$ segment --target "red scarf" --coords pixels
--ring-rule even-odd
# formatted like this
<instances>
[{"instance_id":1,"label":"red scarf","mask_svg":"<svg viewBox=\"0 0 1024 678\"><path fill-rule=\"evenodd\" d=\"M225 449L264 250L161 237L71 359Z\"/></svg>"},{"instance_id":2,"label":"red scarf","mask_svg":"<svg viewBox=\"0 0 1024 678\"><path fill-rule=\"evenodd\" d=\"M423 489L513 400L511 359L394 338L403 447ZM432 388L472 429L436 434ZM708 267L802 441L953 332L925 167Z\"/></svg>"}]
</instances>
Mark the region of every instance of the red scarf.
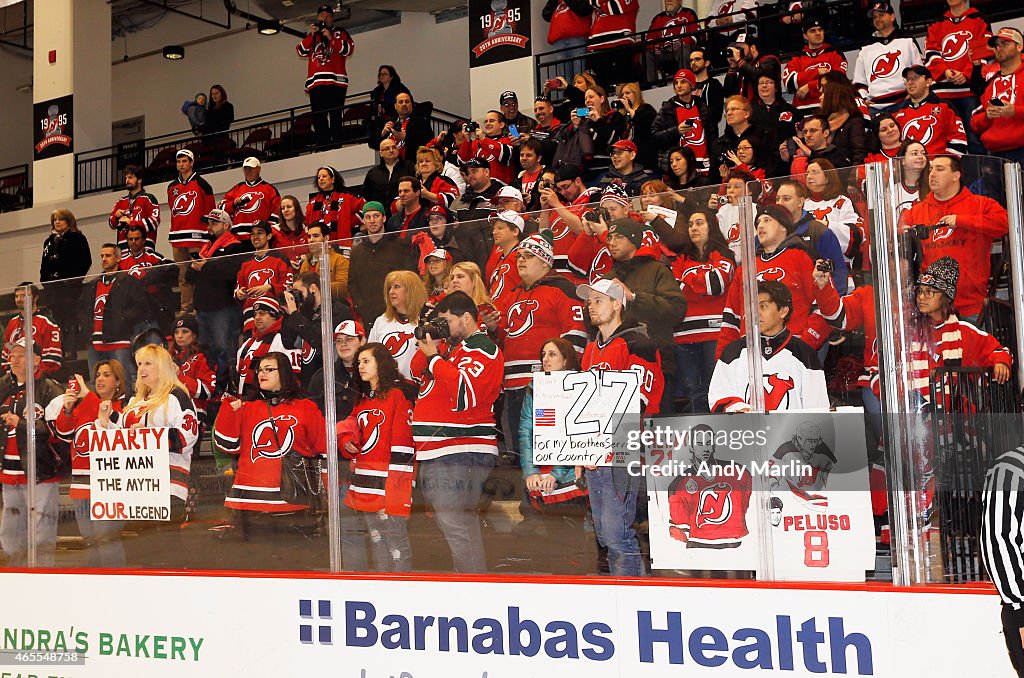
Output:
<instances>
[{"instance_id":1,"label":"red scarf","mask_svg":"<svg viewBox=\"0 0 1024 678\"><path fill-rule=\"evenodd\" d=\"M236 236L227 229L225 232L215 240L202 246L199 251L199 256L203 259L207 259L212 258L217 251L223 247L227 247L233 244L239 244L240 242Z\"/></svg>"}]
</instances>

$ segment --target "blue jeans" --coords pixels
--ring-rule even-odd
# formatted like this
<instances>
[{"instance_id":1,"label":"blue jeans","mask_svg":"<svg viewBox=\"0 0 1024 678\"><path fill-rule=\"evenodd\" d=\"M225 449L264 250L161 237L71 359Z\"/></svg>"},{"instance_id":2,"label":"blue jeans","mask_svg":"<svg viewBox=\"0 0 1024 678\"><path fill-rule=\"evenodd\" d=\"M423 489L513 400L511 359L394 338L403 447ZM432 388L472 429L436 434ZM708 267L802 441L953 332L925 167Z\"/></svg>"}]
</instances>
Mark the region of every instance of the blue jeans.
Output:
<instances>
[{"instance_id":1,"label":"blue jeans","mask_svg":"<svg viewBox=\"0 0 1024 678\"><path fill-rule=\"evenodd\" d=\"M561 76L565 78L571 87L575 74L585 71L583 58L586 54L587 37L579 37L575 38L566 38L551 44L551 50L566 50L546 57L546 62L561 61L562 63L549 67L547 71L547 77L552 78L556 76Z\"/></svg>"},{"instance_id":2,"label":"blue jeans","mask_svg":"<svg viewBox=\"0 0 1024 678\"><path fill-rule=\"evenodd\" d=\"M518 389L505 391L504 407L507 426L504 438L506 450L515 454L517 461L520 452L519 447L519 433L521 425L522 407L527 388Z\"/></svg>"},{"instance_id":3,"label":"blue jeans","mask_svg":"<svg viewBox=\"0 0 1024 678\"><path fill-rule=\"evenodd\" d=\"M873 118L884 113L893 113L901 108L903 101L901 100L894 103L881 105L872 105L868 108Z\"/></svg>"},{"instance_id":4,"label":"blue jeans","mask_svg":"<svg viewBox=\"0 0 1024 678\"><path fill-rule=\"evenodd\" d=\"M408 518L401 516L394 516L381 512L361 512L360 518L364 523L370 539L375 571L382 572L407 572L411 570L411 549L408 532Z\"/></svg>"},{"instance_id":5,"label":"blue jeans","mask_svg":"<svg viewBox=\"0 0 1024 678\"><path fill-rule=\"evenodd\" d=\"M136 366L134 360L133 354L130 348L124 348L111 351L98 351L90 343L87 353L90 378L94 373L95 364L103 360L117 360L125 370L127 382L125 386L128 394L132 394L134 391L136 372Z\"/></svg>"},{"instance_id":6,"label":"blue jeans","mask_svg":"<svg viewBox=\"0 0 1024 678\"><path fill-rule=\"evenodd\" d=\"M366 548L367 531L360 513L343 503L350 488L350 482L341 482L339 496L339 520L341 539L342 569L346 571L352 571L365 572L369 570ZM342 462L346 467L348 462ZM347 473L347 467L344 472Z\"/></svg>"},{"instance_id":7,"label":"blue jeans","mask_svg":"<svg viewBox=\"0 0 1024 678\"><path fill-rule=\"evenodd\" d=\"M434 517L448 544L452 555L455 571L461 573L482 573L486 571L486 561L480 526L478 509L483 486L496 462L496 457L490 454L469 452L452 454L432 460L427 460L419 462L419 480L425 500L433 507Z\"/></svg>"},{"instance_id":8,"label":"blue jeans","mask_svg":"<svg viewBox=\"0 0 1024 678\"><path fill-rule=\"evenodd\" d=\"M56 547L59 505L59 482L36 483L33 512L29 510L27 485L2 485L3 509L0 518L0 545L7 556L9 567L26 567L28 563L28 524L30 512L35 525L35 538L37 550L37 565L43 567L53 567Z\"/></svg>"},{"instance_id":9,"label":"blue jeans","mask_svg":"<svg viewBox=\"0 0 1024 678\"><path fill-rule=\"evenodd\" d=\"M634 525L639 487L639 479L629 475L624 467L600 467L586 471L590 501L598 541L608 549L608 561L611 576L645 576L645 570Z\"/></svg>"},{"instance_id":10,"label":"blue jeans","mask_svg":"<svg viewBox=\"0 0 1024 678\"><path fill-rule=\"evenodd\" d=\"M90 513L90 499L85 499L73 499L76 520L80 534L85 543L89 565L93 567L105 567L109 568L126 567L126 555L121 539L121 531L124 525L124 521L107 521L93 520Z\"/></svg>"},{"instance_id":11,"label":"blue jeans","mask_svg":"<svg viewBox=\"0 0 1024 678\"><path fill-rule=\"evenodd\" d=\"M215 392L222 393L227 389L230 369L237 355L239 335L242 327L242 314L240 306L232 305L219 310L209 311L197 311L196 315L199 328L199 340L208 347L207 358L215 367L217 379Z\"/></svg>"},{"instance_id":12,"label":"blue jeans","mask_svg":"<svg viewBox=\"0 0 1024 678\"><path fill-rule=\"evenodd\" d=\"M707 341L695 343L675 345L676 373L676 381L675 396L690 398L692 413L709 413L708 392L709 386L716 362L715 355L716 341Z\"/></svg>"}]
</instances>

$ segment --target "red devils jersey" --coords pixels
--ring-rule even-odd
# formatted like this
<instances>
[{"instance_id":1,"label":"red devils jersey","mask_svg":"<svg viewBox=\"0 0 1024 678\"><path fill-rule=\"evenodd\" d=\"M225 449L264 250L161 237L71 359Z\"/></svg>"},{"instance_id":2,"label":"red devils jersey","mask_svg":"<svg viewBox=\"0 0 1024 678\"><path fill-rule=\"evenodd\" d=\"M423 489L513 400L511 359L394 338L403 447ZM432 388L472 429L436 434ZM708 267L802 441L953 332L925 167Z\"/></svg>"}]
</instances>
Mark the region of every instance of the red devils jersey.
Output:
<instances>
[{"instance_id":1,"label":"red devils jersey","mask_svg":"<svg viewBox=\"0 0 1024 678\"><path fill-rule=\"evenodd\" d=\"M548 44L552 45L560 40L568 38L587 38L590 32L591 15L581 16L572 11L563 0L559 0L552 14L547 38Z\"/></svg>"},{"instance_id":2,"label":"red devils jersey","mask_svg":"<svg viewBox=\"0 0 1024 678\"><path fill-rule=\"evenodd\" d=\"M282 292L292 284L293 274L290 262L276 252L267 252L260 254L256 254L250 259L242 264L237 275L236 291L244 291L270 284L271 289L260 296L268 296L279 297ZM257 298L246 298L242 301L243 317L243 333L251 333L253 326L253 314L252 307Z\"/></svg>"},{"instance_id":3,"label":"red devils jersey","mask_svg":"<svg viewBox=\"0 0 1024 678\"><path fill-rule=\"evenodd\" d=\"M309 364L315 356L315 350L303 341L301 349L289 348L284 345L280 334L281 322L279 318L266 333L260 334L253 328L253 335L244 341L238 350L237 359L237 372L238 376L237 389L238 394L244 393L247 388L252 389L258 388L253 361L271 352L280 352L288 356L292 369L296 376L300 373L303 366Z\"/></svg>"},{"instance_id":4,"label":"red devils jersey","mask_svg":"<svg viewBox=\"0 0 1024 678\"><path fill-rule=\"evenodd\" d=\"M274 225L279 221L281 195L274 186L261 178L253 183L244 181L235 185L223 196L220 207L232 216L232 232L242 240L248 240L253 223L262 220ZM234 203L240 198L242 202L236 207Z\"/></svg>"},{"instance_id":5,"label":"red devils jersey","mask_svg":"<svg viewBox=\"0 0 1024 678\"><path fill-rule=\"evenodd\" d=\"M950 106L940 101L932 94L924 101L916 105L908 100L893 115L899 126L904 140L913 140L924 144L929 155L948 154L963 155L967 150L967 142L966 133L961 119Z\"/></svg>"},{"instance_id":6,"label":"red devils jersey","mask_svg":"<svg viewBox=\"0 0 1024 678\"><path fill-rule=\"evenodd\" d=\"M299 57L308 59L307 76L304 89L308 92L313 88L323 86L334 86L347 87L349 82L346 69L346 59L354 53L354 43L348 32L339 27L332 27L330 40L325 42L321 34L307 34L296 47Z\"/></svg>"},{"instance_id":7,"label":"red devils jersey","mask_svg":"<svg viewBox=\"0 0 1024 678\"><path fill-rule=\"evenodd\" d=\"M57 438L71 445L71 463L72 477L69 496L73 499L88 499L90 495L90 464L88 439L89 431L94 429L98 415L100 399L91 389L75 406L70 414L66 413L63 407L63 399L53 401L47 408L48 417L52 416L51 406L56 406L60 413L51 418L54 422L53 429ZM123 404L122 400L113 400L112 405L114 411L121 411Z\"/></svg>"},{"instance_id":8,"label":"red devils jersey","mask_svg":"<svg viewBox=\"0 0 1024 678\"><path fill-rule=\"evenodd\" d=\"M607 341L598 333L596 339L587 344L581 362L582 370L616 370L637 372L640 386L641 414L648 417L659 413L664 387L664 377L661 367L661 361L657 349L648 337L645 329L634 322L621 324Z\"/></svg>"},{"instance_id":9,"label":"red devils jersey","mask_svg":"<svg viewBox=\"0 0 1024 678\"><path fill-rule=\"evenodd\" d=\"M879 40L861 47L856 63L852 79L861 97L868 99L875 105L896 103L906 97L906 91L901 72L906 68L924 63L915 39L907 37L893 37L887 40Z\"/></svg>"},{"instance_id":10,"label":"red devils jersey","mask_svg":"<svg viewBox=\"0 0 1024 678\"><path fill-rule=\"evenodd\" d=\"M765 408L766 412L806 409L822 409L830 406L824 374L817 357L816 351L784 329L780 334L770 338L762 335L760 356L763 382ZM751 401L746 338L740 338L724 348L715 367L709 387L708 396L712 412L716 413L741 411L749 407Z\"/></svg>"},{"instance_id":11,"label":"red devils jersey","mask_svg":"<svg viewBox=\"0 0 1024 678\"><path fill-rule=\"evenodd\" d=\"M925 63L932 75L934 82L931 91L941 98L963 98L971 95L970 82L973 70L973 62L988 60L993 56L987 42L992 36L990 25L975 8L969 8L959 17L955 17L947 10L942 20L928 26L925 48ZM948 69L966 76L966 82L957 86L945 76Z\"/></svg>"},{"instance_id":12,"label":"red devils jersey","mask_svg":"<svg viewBox=\"0 0 1024 678\"><path fill-rule=\"evenodd\" d=\"M103 342L103 325L108 296L116 278L112 276L108 279L105 273L97 280L94 300L92 342L93 348L97 351L111 351L130 347L130 341L126 339L122 341L108 342Z\"/></svg>"},{"instance_id":13,"label":"red devils jersey","mask_svg":"<svg viewBox=\"0 0 1024 678\"><path fill-rule=\"evenodd\" d=\"M233 509L266 512L288 512L300 510L306 506L287 503L281 497L282 458L292 450L306 457L317 457L326 447L325 422L316 405L308 399L287 400L273 405L262 399L244 403L236 412L231 401L226 401L220 409L215 426L215 443L222 451L239 456L234 482L225 499L225 507Z\"/></svg>"},{"instance_id":14,"label":"red devils jersey","mask_svg":"<svg viewBox=\"0 0 1024 678\"><path fill-rule=\"evenodd\" d=\"M639 7L639 0L591 0L591 5L594 9L588 47L590 51L630 45L634 40L632 34L636 33L636 24Z\"/></svg>"},{"instance_id":15,"label":"red devils jersey","mask_svg":"<svg viewBox=\"0 0 1024 678\"><path fill-rule=\"evenodd\" d=\"M544 166L538 166L538 168L529 174L525 169L518 174L516 184L526 199L529 200L529 197L544 170Z\"/></svg>"},{"instance_id":16,"label":"red devils jersey","mask_svg":"<svg viewBox=\"0 0 1024 678\"><path fill-rule=\"evenodd\" d=\"M517 269L518 244L505 254L498 246L494 246L488 260L486 267L486 272L490 295L496 306L500 309L505 308L504 296L509 294L513 288L523 283Z\"/></svg>"},{"instance_id":17,"label":"red devils jersey","mask_svg":"<svg viewBox=\"0 0 1024 678\"><path fill-rule=\"evenodd\" d=\"M699 174L705 176L709 173L710 163L708 155L709 141L697 102L697 98L693 97L689 106L675 98L671 99L675 105L677 123L688 121L692 123L680 137L680 145L688 146L694 153L697 165L696 169Z\"/></svg>"},{"instance_id":18,"label":"red devils jersey","mask_svg":"<svg viewBox=\"0 0 1024 678\"><path fill-rule=\"evenodd\" d=\"M934 225L945 215L956 214L956 225L931 232L921 243L923 252L922 267L926 267L943 256L949 256L960 262L960 273L955 302L957 309L966 316L979 314L987 294L991 268L991 251L993 242L1008 234L1008 216L1006 210L993 199L976 195L964 188L949 201L938 201L932 192L904 213L901 221L906 225L920 224Z\"/></svg>"},{"instance_id":19,"label":"red devils jersey","mask_svg":"<svg viewBox=\"0 0 1024 678\"><path fill-rule=\"evenodd\" d=\"M494 404L502 390L503 354L485 332L477 331L450 349L444 341L439 347L440 354L428 359L421 351L416 351L412 361L412 372L419 385L419 394L413 410L413 435L418 461L430 460L450 455L471 452L497 455L497 428L493 412Z\"/></svg>"},{"instance_id":20,"label":"red devils jersey","mask_svg":"<svg viewBox=\"0 0 1024 678\"><path fill-rule=\"evenodd\" d=\"M305 222L307 226L321 221L329 228L331 240L339 240L344 244L350 245L353 233L362 223L360 211L365 204L365 199L341 191L336 190L327 192L320 191L310 194L305 214Z\"/></svg>"},{"instance_id":21,"label":"red devils jersey","mask_svg":"<svg viewBox=\"0 0 1024 678\"><path fill-rule=\"evenodd\" d=\"M569 252L577 236L565 223L563 219L553 209L546 212L550 220L550 227L553 237L554 263L554 269L567 277L570 281L581 282L585 281L586 271L578 271L571 263L569 257ZM581 218L588 208L588 203L598 199L601 190L595 187L587 189L582 193L566 207L571 213Z\"/></svg>"},{"instance_id":22,"label":"red devils jersey","mask_svg":"<svg viewBox=\"0 0 1024 678\"><path fill-rule=\"evenodd\" d=\"M129 252L125 251L119 263L119 270L126 271L134 278L141 280L145 277L147 268L160 265L168 265L173 263L151 249L147 249L138 255L133 255Z\"/></svg>"},{"instance_id":23,"label":"red devils jersey","mask_svg":"<svg viewBox=\"0 0 1024 678\"><path fill-rule=\"evenodd\" d=\"M440 173L435 173L421 184L425 189L437 195L438 203L446 208L450 208L451 204L459 198L460 193L458 188L452 180Z\"/></svg>"},{"instance_id":24,"label":"red devils jersey","mask_svg":"<svg viewBox=\"0 0 1024 678\"><path fill-rule=\"evenodd\" d=\"M117 201L112 209L108 222L110 228L116 231L117 244L123 252L128 252L127 237L127 226L139 226L143 228L145 235L145 247L154 250L160 218L159 201L149 192L140 191L137 195L128 194ZM124 211L130 219L126 225L121 224L119 217L115 216L120 211Z\"/></svg>"},{"instance_id":25,"label":"red devils jersey","mask_svg":"<svg viewBox=\"0 0 1024 678\"><path fill-rule=\"evenodd\" d=\"M468 139L461 144L458 151L459 158L467 162L474 158L479 158L487 161L490 166L491 177L499 180L505 184L512 184L515 178L512 164L514 149L511 137L506 136L498 138Z\"/></svg>"},{"instance_id":26,"label":"red devils jersey","mask_svg":"<svg viewBox=\"0 0 1024 678\"><path fill-rule=\"evenodd\" d=\"M1015 72L1003 76L999 69L994 70L989 78L979 107L974 110L970 123L988 151L997 152L1019 149L1022 145L1021 140L1024 136L1024 63ZM1015 108L1014 116L989 119L985 113L985 108L991 99L997 99Z\"/></svg>"},{"instance_id":27,"label":"red devils jersey","mask_svg":"<svg viewBox=\"0 0 1024 678\"><path fill-rule=\"evenodd\" d=\"M843 330L852 330L863 328L865 333L864 362L865 373L857 381L862 388L871 388L875 395L879 396L877 334L873 285L865 285L842 297L837 304L833 304L835 298L823 299L819 311L833 327Z\"/></svg>"},{"instance_id":28,"label":"red devils jersey","mask_svg":"<svg viewBox=\"0 0 1024 678\"><path fill-rule=\"evenodd\" d=\"M544 278L528 289L521 284L513 288L505 297L505 309L499 321L498 340L505 358L504 389L519 389L529 385L534 369L540 365L539 356L545 342L559 335L572 343L578 354L582 354L587 338L583 322L583 305L576 295L574 285L555 273Z\"/></svg>"},{"instance_id":29,"label":"red devils jersey","mask_svg":"<svg viewBox=\"0 0 1024 678\"><path fill-rule=\"evenodd\" d=\"M655 45L655 51L674 51L680 43L692 46L696 45L696 39L691 35L700 29L698 17L692 9L683 7L673 15L662 11L652 19L647 37L648 41L665 40ZM678 41L669 39L682 36Z\"/></svg>"},{"instance_id":30,"label":"red devils jersey","mask_svg":"<svg viewBox=\"0 0 1024 678\"><path fill-rule=\"evenodd\" d=\"M216 386L216 374L210 367L203 353L198 352L186 358L181 352L175 350L173 354L175 362L178 366L178 378L186 388L196 408L198 414L205 419L207 402L212 396Z\"/></svg>"},{"instance_id":31,"label":"red devils jersey","mask_svg":"<svg viewBox=\"0 0 1024 678\"><path fill-rule=\"evenodd\" d=\"M43 374L52 374L61 368L63 358L61 329L47 317L36 312L33 316L33 330L34 352L41 357L40 369ZM24 336L22 320L22 316L18 315L10 319L4 331L4 344L0 352L0 359L6 372L9 368L10 345Z\"/></svg>"},{"instance_id":32,"label":"red devils jersey","mask_svg":"<svg viewBox=\"0 0 1024 678\"><path fill-rule=\"evenodd\" d=\"M708 476L697 473L676 478L668 488L668 497L670 518L669 537L688 543L686 548L737 548L748 532L745 516L750 503L752 484L750 474L743 466L730 462L725 464L711 459L708 463L717 473Z\"/></svg>"},{"instance_id":33,"label":"red devils jersey","mask_svg":"<svg viewBox=\"0 0 1024 678\"><path fill-rule=\"evenodd\" d=\"M823 44L820 48L812 50L805 46L802 52L788 60L782 72L782 82L788 92L795 94L800 87L807 86L809 91L803 96L794 96L793 105L803 114L818 108L821 95L819 81L822 69L846 73L848 64L844 54L827 44Z\"/></svg>"},{"instance_id":34,"label":"red devils jersey","mask_svg":"<svg viewBox=\"0 0 1024 678\"><path fill-rule=\"evenodd\" d=\"M415 475L415 457L411 423L413 408L400 389L393 387L388 390L382 398L365 398L356 406L348 419L349 429L358 432L358 440L352 435L338 435L338 447L346 457L351 457L351 486L343 502L356 511L375 512L383 510L389 515L409 516L411 509L411 498ZM353 442L359 450L354 456L346 449L346 442Z\"/></svg>"},{"instance_id":35,"label":"red devils jersey","mask_svg":"<svg viewBox=\"0 0 1024 678\"><path fill-rule=\"evenodd\" d=\"M183 181L178 176L168 184L167 193L171 217L169 240L173 247L197 248L206 244L205 236L209 230L200 219L215 208L214 191L207 181L196 173Z\"/></svg>"},{"instance_id":36,"label":"red devils jersey","mask_svg":"<svg viewBox=\"0 0 1024 678\"><path fill-rule=\"evenodd\" d=\"M732 259L716 251L712 251L704 263L681 254L673 263L672 269L686 300L686 317L674 330L673 335L675 344L687 344L715 340L721 328L723 311L726 299L726 294L736 272L736 266Z\"/></svg>"},{"instance_id":37,"label":"red devils jersey","mask_svg":"<svg viewBox=\"0 0 1024 678\"><path fill-rule=\"evenodd\" d=\"M757 280L762 281L772 280L784 283L792 294L793 306L787 329L815 349L821 346L832 332L821 315L813 315L817 298L838 294L830 278L825 288L819 289L814 282L813 275L814 264L807 252L797 247L784 245L770 255L761 251L755 259L757 266ZM721 354L724 348L734 341L744 336L745 318L742 318L743 311L742 266L740 266L730 287L723 311L722 327L718 339L717 353Z\"/></svg>"}]
</instances>

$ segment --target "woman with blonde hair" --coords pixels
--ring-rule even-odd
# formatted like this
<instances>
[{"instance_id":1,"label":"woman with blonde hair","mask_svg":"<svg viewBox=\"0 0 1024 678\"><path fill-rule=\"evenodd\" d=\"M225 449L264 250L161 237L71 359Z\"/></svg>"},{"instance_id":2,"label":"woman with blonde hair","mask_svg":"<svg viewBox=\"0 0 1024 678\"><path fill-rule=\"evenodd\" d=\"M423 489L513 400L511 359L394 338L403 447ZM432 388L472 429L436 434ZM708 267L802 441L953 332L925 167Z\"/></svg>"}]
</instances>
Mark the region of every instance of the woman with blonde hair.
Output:
<instances>
[{"instance_id":1,"label":"woman with blonde hair","mask_svg":"<svg viewBox=\"0 0 1024 678\"><path fill-rule=\"evenodd\" d=\"M422 280L415 272L407 270L395 270L387 274L384 284L385 311L374 323L367 339L370 343L377 342L385 345L398 362L400 373L406 378L411 378L410 363L416 351L416 343L413 333L428 297L427 289Z\"/></svg>"},{"instance_id":2,"label":"woman with blonde hair","mask_svg":"<svg viewBox=\"0 0 1024 678\"><path fill-rule=\"evenodd\" d=\"M66 355L81 346L81 333L78 328L76 303L79 295L73 289L81 286L80 278L88 273L92 262L89 244L84 234L79 231L74 213L66 209L57 209L50 214L51 232L43 245L40 268L40 282L45 285L44 300L51 308L55 321L62 331L63 348Z\"/></svg>"},{"instance_id":3,"label":"woman with blonde hair","mask_svg":"<svg viewBox=\"0 0 1024 678\"><path fill-rule=\"evenodd\" d=\"M177 526L182 520L189 488L189 476L193 448L198 440L199 424L194 404L185 387L178 378L178 368L169 352L163 347L151 344L137 349L134 354L137 370L134 395L121 412L115 411L111 400L104 400L99 404L96 424L100 428L126 429L143 428L166 428L168 435L171 505L170 525L174 528L168 534L179 532ZM148 551L153 544L150 540L145 545Z\"/></svg>"},{"instance_id":4,"label":"woman with blonde hair","mask_svg":"<svg viewBox=\"0 0 1024 678\"><path fill-rule=\"evenodd\" d=\"M460 262L453 265L449 276L448 293L459 291L466 293L477 306L480 319L481 328L491 332L496 328L500 315L489 293L477 263L471 262Z\"/></svg>"},{"instance_id":5,"label":"woman with blonde hair","mask_svg":"<svg viewBox=\"0 0 1024 678\"><path fill-rule=\"evenodd\" d=\"M451 204L459 198L460 190L455 181L445 173L446 168L444 159L440 151L435 148L423 146L416 151L416 175L419 179L421 184L421 198L435 205L439 204L446 208L450 208Z\"/></svg>"},{"instance_id":6,"label":"woman with blonde hair","mask_svg":"<svg viewBox=\"0 0 1024 678\"><path fill-rule=\"evenodd\" d=\"M654 171L658 170L658 151L653 136L652 127L658 112L650 104L645 102L638 82L630 82L619 85L617 89L618 102L622 104L621 110L626 116L630 123L631 130L630 135L637 147L637 155L634 162L641 164L644 168Z\"/></svg>"}]
</instances>

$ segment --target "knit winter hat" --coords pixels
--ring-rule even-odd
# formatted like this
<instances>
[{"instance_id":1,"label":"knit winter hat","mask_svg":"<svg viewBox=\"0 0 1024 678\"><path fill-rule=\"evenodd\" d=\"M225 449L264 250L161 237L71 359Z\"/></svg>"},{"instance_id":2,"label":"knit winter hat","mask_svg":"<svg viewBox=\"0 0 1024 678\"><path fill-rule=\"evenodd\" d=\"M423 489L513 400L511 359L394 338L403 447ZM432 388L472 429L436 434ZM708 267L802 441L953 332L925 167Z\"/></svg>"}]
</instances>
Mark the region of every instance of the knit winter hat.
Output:
<instances>
[{"instance_id":1,"label":"knit winter hat","mask_svg":"<svg viewBox=\"0 0 1024 678\"><path fill-rule=\"evenodd\" d=\"M643 225L632 219L628 217L614 220L608 225L608 235L617 234L624 236L638 249L642 244L644 232Z\"/></svg>"},{"instance_id":2,"label":"knit winter hat","mask_svg":"<svg viewBox=\"0 0 1024 678\"><path fill-rule=\"evenodd\" d=\"M927 267L919 276L916 283L917 287L924 286L931 287L943 293L951 300L955 299L956 291L959 275L959 263L954 259L947 256L937 260Z\"/></svg>"},{"instance_id":3,"label":"knit winter hat","mask_svg":"<svg viewBox=\"0 0 1024 678\"><path fill-rule=\"evenodd\" d=\"M552 267L554 261L552 232L546 229L539 233L533 234L524 239L519 246L520 252L527 252L539 258L545 262L547 266Z\"/></svg>"},{"instance_id":4,"label":"knit winter hat","mask_svg":"<svg viewBox=\"0 0 1024 678\"><path fill-rule=\"evenodd\" d=\"M788 210L778 205L763 205L758 207L757 214L757 220L763 215L766 215L780 223L785 229L788 235L796 231L796 227Z\"/></svg>"},{"instance_id":5,"label":"knit winter hat","mask_svg":"<svg viewBox=\"0 0 1024 678\"><path fill-rule=\"evenodd\" d=\"M280 317L282 314L282 309L279 302L274 297L265 296L256 300L253 305L253 311L262 310L267 312L276 317Z\"/></svg>"},{"instance_id":6,"label":"knit winter hat","mask_svg":"<svg viewBox=\"0 0 1024 678\"><path fill-rule=\"evenodd\" d=\"M198 324L196 317L190 314L182 314L176 319L174 327L175 329L186 329L192 332L197 338L199 333Z\"/></svg>"},{"instance_id":7,"label":"knit winter hat","mask_svg":"<svg viewBox=\"0 0 1024 678\"><path fill-rule=\"evenodd\" d=\"M631 204L624 184L620 182L616 182L608 185L601 194L600 202L611 201L615 202L628 208Z\"/></svg>"}]
</instances>

